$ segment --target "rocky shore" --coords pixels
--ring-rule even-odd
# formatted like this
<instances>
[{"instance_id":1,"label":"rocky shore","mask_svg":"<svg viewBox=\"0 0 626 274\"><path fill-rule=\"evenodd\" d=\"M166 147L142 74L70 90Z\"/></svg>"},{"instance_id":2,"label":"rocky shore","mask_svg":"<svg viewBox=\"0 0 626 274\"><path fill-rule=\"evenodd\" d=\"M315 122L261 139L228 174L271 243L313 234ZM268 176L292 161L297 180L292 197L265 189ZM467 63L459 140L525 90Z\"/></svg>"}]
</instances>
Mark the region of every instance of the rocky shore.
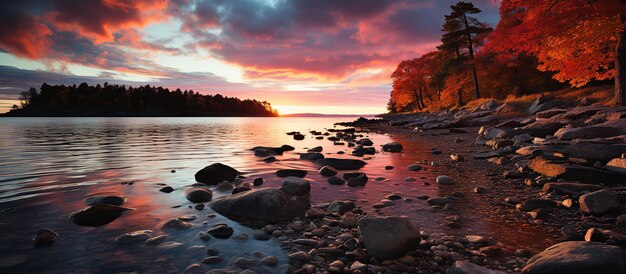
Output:
<instances>
[{"instance_id":1,"label":"rocky shore","mask_svg":"<svg viewBox=\"0 0 626 274\"><path fill-rule=\"evenodd\" d=\"M160 195L178 195L187 199L189 210L211 211L207 218L187 215L160 220L158 227L127 232L115 237L114 243L120 247L137 245L152 246L165 250L184 245L177 238L177 232L199 230L196 241L208 243L197 247L206 251L197 256L196 262L178 270L188 273L461 273L626 273L626 119L626 109L591 104L585 100L573 103L543 97L536 100L527 111L491 100L472 110L458 110L433 113L390 115L341 124L343 128L286 133L296 142L310 138L345 147L351 155L330 155L320 146L307 148L293 161L309 161L319 170L284 168L274 170L281 185L275 187L267 186L262 177L246 177L242 171L221 163L214 163L195 172L195 184L179 189L159 184ZM401 168L417 174L441 165L435 181L429 182L423 178L405 177L404 182L440 188L454 186L454 192L436 192L438 196L412 195L395 192L366 207L353 199L340 199L327 203L311 203L312 183L364 190L385 178L370 178L362 169L372 157L384 153L403 153L411 143L431 144L429 158L406 166L384 166L385 172L392 173ZM407 216L385 213L399 203L425 203L429 209L444 216L438 226L457 231L477 219L488 219L501 225L543 231L548 236L529 240L539 243L544 250L501 242L504 235L444 233L429 231L420 223ZM87 207L71 213L70 218L78 226L96 227L106 225L136 209L125 207L126 197L118 192L87 196L84 201ZM260 250L248 250L253 256L230 257L210 243L227 239L242 241L272 241L288 254L285 260ZM296 153L292 145L278 147L258 146L250 149L249 154L263 164L281 160L281 154ZM32 239L36 248L47 248L64 235L43 227ZM367 135L369 131L391 134L397 142L375 144ZM254 230L244 234L232 224L211 221L218 213ZM318 172L323 181L311 181L311 172Z\"/></svg>"}]
</instances>

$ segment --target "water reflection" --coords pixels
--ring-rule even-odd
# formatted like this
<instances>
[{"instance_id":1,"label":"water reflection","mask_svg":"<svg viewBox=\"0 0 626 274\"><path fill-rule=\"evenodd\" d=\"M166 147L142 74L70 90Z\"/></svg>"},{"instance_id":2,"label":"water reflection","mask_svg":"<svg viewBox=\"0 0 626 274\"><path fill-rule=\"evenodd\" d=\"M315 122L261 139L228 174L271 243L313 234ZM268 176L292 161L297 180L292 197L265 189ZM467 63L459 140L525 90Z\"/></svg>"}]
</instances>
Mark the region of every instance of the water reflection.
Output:
<instances>
[{"instance_id":1,"label":"water reflection","mask_svg":"<svg viewBox=\"0 0 626 274\"><path fill-rule=\"evenodd\" d=\"M317 172L320 167L311 162L299 160L298 154L316 146L323 146L323 153L331 157L348 158L351 150L345 146L336 146L327 140L315 140L310 134L302 141L295 141L284 132L322 130L337 121L333 118L2 118L0 122L0 145L2 152L0 165L0 258L10 257L9 263L0 259L0 266L27 261L5 269L11 272L31 272L45 269L54 272L110 272L121 271L158 272L179 272L189 265L202 259L207 246L218 248L228 260L212 267L222 267L237 256L255 257L254 252L278 256L281 267L255 270L262 272L283 272L287 262L286 253L277 241L254 241L250 229L220 216L209 218L214 213L209 208L199 211L191 208L184 196L184 188L193 183L196 171L211 163L219 162L232 166L245 174L250 182L256 177L265 178L264 186L279 186L282 181L273 172L284 167L309 170L307 178L313 180L312 199L314 203L328 202L338 199L353 199L366 210L389 194L394 193L413 198L412 202L396 201L396 206L383 209L388 214L408 215L421 227L430 232L442 231L457 234L505 235L499 239L511 244L542 248L546 245L532 241L541 232L519 226L506 225L479 218L470 206L460 208L459 214L468 220L461 230L451 230L444 225L445 214L432 209L416 197L423 195L433 196L446 195L459 190L454 187L442 188L422 183L431 182L442 172L459 177L463 175L444 166L428 168L419 172L410 172L405 168L413 162L430 159L430 148L403 140L401 136L369 134L376 147L389 141L398 141L406 145L403 153L379 153L372 156L363 170L371 178L365 188L329 185ZM111 223L97 228L77 226L68 219L69 214L86 206L83 199L91 193L118 192L129 198L123 206L135 209ZM144 229L154 230L154 235L168 234L168 240L183 244L169 249L141 245L117 246L113 239L123 233ZM227 223L235 228L235 234L246 234L251 237L245 241L213 239L206 243L197 238L197 234L215 223ZM277 157L279 161L268 164L248 150L255 146L278 146L290 144L297 149ZM157 225L165 219L184 215L197 215L193 228L185 231L161 231ZM33 249L31 238L42 227L55 229L61 236L51 248ZM168 195L158 191L165 183L176 190ZM408 175L418 179L413 182L403 181ZM396 166L393 171L384 170L387 165ZM215 197L228 194L216 190ZM374 181L378 177L385 177L384 181ZM134 180L132 185L121 183ZM480 204L471 200L467 204ZM347 152L338 156L337 151Z\"/></svg>"}]
</instances>

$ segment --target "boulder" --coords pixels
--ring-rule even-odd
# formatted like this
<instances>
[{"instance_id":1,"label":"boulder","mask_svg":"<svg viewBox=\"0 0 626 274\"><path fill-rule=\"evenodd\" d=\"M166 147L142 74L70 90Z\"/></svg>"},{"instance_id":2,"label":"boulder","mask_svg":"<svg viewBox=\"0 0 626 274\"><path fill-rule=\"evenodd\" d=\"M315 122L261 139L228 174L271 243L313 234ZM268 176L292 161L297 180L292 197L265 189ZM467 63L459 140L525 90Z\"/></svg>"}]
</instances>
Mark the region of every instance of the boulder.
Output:
<instances>
[{"instance_id":1,"label":"boulder","mask_svg":"<svg viewBox=\"0 0 626 274\"><path fill-rule=\"evenodd\" d=\"M601 215L619 206L620 205L619 201L617 197L613 192L609 190L604 189L582 195L579 199L580 208L582 212L588 214Z\"/></svg>"},{"instance_id":2,"label":"boulder","mask_svg":"<svg viewBox=\"0 0 626 274\"><path fill-rule=\"evenodd\" d=\"M419 230L411 223L408 217L393 216L383 217L366 216L358 221L358 227L363 243L369 254L380 260L392 259L399 257L416 248L421 239Z\"/></svg>"},{"instance_id":3,"label":"boulder","mask_svg":"<svg viewBox=\"0 0 626 274\"><path fill-rule=\"evenodd\" d=\"M576 274L598 273L609 274L619 274L626 273L626 251L620 247L591 242L575 241L569 241L557 244L550 247L528 260L527 264L522 270L522 274L555 274L559 273Z\"/></svg>"},{"instance_id":4,"label":"boulder","mask_svg":"<svg viewBox=\"0 0 626 274\"><path fill-rule=\"evenodd\" d=\"M531 199L524 201L519 204L519 209L522 211L527 211L525 212L531 211L537 209L551 209L557 206L556 202L550 200L540 199Z\"/></svg>"},{"instance_id":5,"label":"boulder","mask_svg":"<svg viewBox=\"0 0 626 274\"><path fill-rule=\"evenodd\" d=\"M297 216L303 215L310 206L310 200L308 195L303 197L293 196L286 192L275 188L260 188L253 190L239 193L216 200L212 202L211 208L221 214L231 218L239 218L257 220L269 222L275 222L289 220Z\"/></svg>"},{"instance_id":6,"label":"boulder","mask_svg":"<svg viewBox=\"0 0 626 274\"><path fill-rule=\"evenodd\" d=\"M132 209L106 204L96 204L89 207L78 211L71 214L70 218L77 224L83 226L98 227L109 223L113 221L120 216L125 212Z\"/></svg>"},{"instance_id":7,"label":"boulder","mask_svg":"<svg viewBox=\"0 0 626 274\"><path fill-rule=\"evenodd\" d=\"M196 181L210 185L214 185L219 183L223 181L227 181L232 182L236 179L240 172L229 166L220 163L216 163L208 166L202 169L195 174Z\"/></svg>"},{"instance_id":8,"label":"boulder","mask_svg":"<svg viewBox=\"0 0 626 274\"><path fill-rule=\"evenodd\" d=\"M330 177L327 180L328 183L334 185L341 185L345 184L345 180L341 178L334 176Z\"/></svg>"},{"instance_id":9,"label":"boulder","mask_svg":"<svg viewBox=\"0 0 626 274\"><path fill-rule=\"evenodd\" d=\"M336 169L332 167L328 166L324 166L319 170L320 174L321 175L327 177L334 176L338 173Z\"/></svg>"},{"instance_id":10,"label":"boulder","mask_svg":"<svg viewBox=\"0 0 626 274\"><path fill-rule=\"evenodd\" d=\"M456 261L448 271L447 274L504 274L507 272L503 272L489 269L485 267L474 264L468 261Z\"/></svg>"},{"instance_id":11,"label":"boulder","mask_svg":"<svg viewBox=\"0 0 626 274\"><path fill-rule=\"evenodd\" d=\"M309 193L311 189L309 181L296 177L287 177L283 183L280 189L292 195L297 196L303 196Z\"/></svg>"},{"instance_id":12,"label":"boulder","mask_svg":"<svg viewBox=\"0 0 626 274\"><path fill-rule=\"evenodd\" d=\"M359 186L363 186L367 183L369 178L368 177L365 173L361 172L354 172L352 173L345 173L343 177L347 182L347 185L353 187Z\"/></svg>"},{"instance_id":13,"label":"boulder","mask_svg":"<svg viewBox=\"0 0 626 274\"><path fill-rule=\"evenodd\" d=\"M372 146L374 144L373 141L372 141L368 138L365 138L358 140L356 143L363 146Z\"/></svg>"},{"instance_id":14,"label":"boulder","mask_svg":"<svg viewBox=\"0 0 626 274\"><path fill-rule=\"evenodd\" d=\"M367 163L361 160L355 159L349 159L329 158L326 158L318 160L317 159L316 163L323 166L330 166L336 169L337 170L357 170L361 168L365 165L367 164Z\"/></svg>"},{"instance_id":15,"label":"boulder","mask_svg":"<svg viewBox=\"0 0 626 274\"><path fill-rule=\"evenodd\" d=\"M383 151L390 152L401 152L403 148L402 144L401 144L397 142L391 142L393 143L388 143L383 145Z\"/></svg>"},{"instance_id":16,"label":"boulder","mask_svg":"<svg viewBox=\"0 0 626 274\"><path fill-rule=\"evenodd\" d=\"M217 224L210 228L207 232L207 233L216 238L226 239L230 237L234 232L233 228L225 224Z\"/></svg>"},{"instance_id":17,"label":"boulder","mask_svg":"<svg viewBox=\"0 0 626 274\"><path fill-rule=\"evenodd\" d=\"M209 202L212 198L212 192L208 189L197 187L192 187L194 188L187 189L185 193L186 194L186 198L193 203L202 203Z\"/></svg>"},{"instance_id":18,"label":"boulder","mask_svg":"<svg viewBox=\"0 0 626 274\"><path fill-rule=\"evenodd\" d=\"M360 147L362 148L357 148L353 150L352 154L356 156L370 155L374 155L376 152L375 148L373 147Z\"/></svg>"},{"instance_id":19,"label":"boulder","mask_svg":"<svg viewBox=\"0 0 626 274\"><path fill-rule=\"evenodd\" d=\"M626 130L619 128L600 126L586 126L588 127L567 128L563 128L557 131L554 135L560 140L585 139L602 138L620 135L621 134L625 134Z\"/></svg>"},{"instance_id":20,"label":"boulder","mask_svg":"<svg viewBox=\"0 0 626 274\"><path fill-rule=\"evenodd\" d=\"M306 170L294 169L282 169L277 171L276 172L276 176L281 177L297 177L302 178L306 176L307 175L307 171Z\"/></svg>"},{"instance_id":21,"label":"boulder","mask_svg":"<svg viewBox=\"0 0 626 274\"><path fill-rule=\"evenodd\" d=\"M621 183L624 181L622 177L617 174L603 170L591 167L572 164L564 161L551 161L541 157L537 157L531 161L528 165L530 169L536 172L549 177L555 177L573 181L592 183L617 184Z\"/></svg>"}]
</instances>

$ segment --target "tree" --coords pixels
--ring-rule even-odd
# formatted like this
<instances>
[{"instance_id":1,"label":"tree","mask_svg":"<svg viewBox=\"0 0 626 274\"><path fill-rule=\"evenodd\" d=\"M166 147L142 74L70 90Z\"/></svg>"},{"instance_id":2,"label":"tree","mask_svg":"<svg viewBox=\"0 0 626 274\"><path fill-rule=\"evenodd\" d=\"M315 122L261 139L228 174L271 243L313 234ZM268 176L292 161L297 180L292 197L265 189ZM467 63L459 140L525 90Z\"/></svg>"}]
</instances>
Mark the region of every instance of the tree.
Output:
<instances>
[{"instance_id":1,"label":"tree","mask_svg":"<svg viewBox=\"0 0 626 274\"><path fill-rule=\"evenodd\" d=\"M615 79L615 102L620 105L626 105L626 44L625 30L626 26L626 0L570 0L566 1L554 0L503 0L500 8L501 20L496 29L490 37L488 47L498 52L501 58L510 59L522 55L532 55L538 58L538 70L555 72L553 78L561 82L567 82L574 87L581 87L593 80Z\"/></svg>"},{"instance_id":2,"label":"tree","mask_svg":"<svg viewBox=\"0 0 626 274\"><path fill-rule=\"evenodd\" d=\"M15 103L11 108L11 110L18 110L19 109L19 105L18 107Z\"/></svg>"},{"instance_id":3,"label":"tree","mask_svg":"<svg viewBox=\"0 0 626 274\"><path fill-rule=\"evenodd\" d=\"M454 49L458 58L461 58L461 48L465 47L471 64L472 77L474 86L474 98L480 98L480 92L477 71L474 61L475 57L474 54L476 43L473 37L479 34L483 34L492 30L485 24L480 22L475 18L468 15L471 14L476 14L482 11L476 7L472 3L464 2L459 2L451 7L452 11L450 15L445 15L445 22L442 29L445 33L441 40L442 44L438 49L448 51Z\"/></svg>"},{"instance_id":4,"label":"tree","mask_svg":"<svg viewBox=\"0 0 626 274\"><path fill-rule=\"evenodd\" d=\"M396 109L405 109L410 105L415 106L414 110L424 110L427 106L425 100L433 101L433 92L430 84L434 73L439 66L439 52L430 52L418 58L402 61L397 67L391 76L393 80L392 102L394 103Z\"/></svg>"}]
</instances>

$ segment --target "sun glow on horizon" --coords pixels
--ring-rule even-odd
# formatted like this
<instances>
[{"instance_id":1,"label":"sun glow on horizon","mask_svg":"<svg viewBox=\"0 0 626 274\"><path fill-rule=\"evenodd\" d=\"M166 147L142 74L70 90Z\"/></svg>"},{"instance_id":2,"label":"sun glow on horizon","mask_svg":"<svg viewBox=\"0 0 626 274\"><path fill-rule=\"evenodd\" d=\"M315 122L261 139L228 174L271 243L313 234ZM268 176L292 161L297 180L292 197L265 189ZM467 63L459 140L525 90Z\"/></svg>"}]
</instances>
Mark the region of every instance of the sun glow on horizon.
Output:
<instances>
[{"instance_id":1,"label":"sun glow on horizon","mask_svg":"<svg viewBox=\"0 0 626 274\"><path fill-rule=\"evenodd\" d=\"M325 114L332 114L351 115L349 114L362 115L377 114L386 113L387 111L385 107L373 106L325 106L303 105L277 105L272 107L279 111L279 115L298 114L304 113Z\"/></svg>"}]
</instances>

